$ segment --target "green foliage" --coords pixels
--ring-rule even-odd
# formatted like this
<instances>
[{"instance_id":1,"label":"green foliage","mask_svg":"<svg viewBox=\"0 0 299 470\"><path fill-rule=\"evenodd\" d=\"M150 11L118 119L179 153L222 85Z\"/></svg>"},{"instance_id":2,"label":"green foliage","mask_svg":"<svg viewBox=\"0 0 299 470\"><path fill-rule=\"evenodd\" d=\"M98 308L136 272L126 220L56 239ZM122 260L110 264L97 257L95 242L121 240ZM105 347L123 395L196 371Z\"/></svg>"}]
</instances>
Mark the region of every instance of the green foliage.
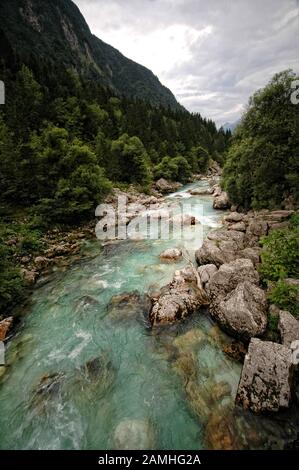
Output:
<instances>
[{"instance_id":1,"label":"green foliage","mask_svg":"<svg viewBox=\"0 0 299 470\"><path fill-rule=\"evenodd\" d=\"M268 286L269 292L268 296L270 301L282 309L287 310L296 316L299 316L299 286L293 285L285 280L287 278L299 278L299 232L298 215L291 219L292 227L274 231L262 240L263 249L261 255L262 262L259 270L263 281Z\"/></svg>"},{"instance_id":2,"label":"green foliage","mask_svg":"<svg viewBox=\"0 0 299 470\"><path fill-rule=\"evenodd\" d=\"M174 158L168 157L164 157L160 163L154 167L154 175L156 179L163 178L174 181L179 181L184 183L188 181L192 174L191 168L186 158L179 156Z\"/></svg>"},{"instance_id":3,"label":"green foliage","mask_svg":"<svg viewBox=\"0 0 299 470\"><path fill-rule=\"evenodd\" d=\"M192 147L190 151L187 156L187 159L189 163L193 173L205 173L207 169L209 161L209 154L207 150L200 146L196 147Z\"/></svg>"},{"instance_id":4,"label":"green foliage","mask_svg":"<svg viewBox=\"0 0 299 470\"><path fill-rule=\"evenodd\" d=\"M262 240L263 249L261 255L262 262L260 270L263 279L274 281L288 277L299 277L299 226L295 226L291 229L274 230L274 231Z\"/></svg>"},{"instance_id":5,"label":"green foliage","mask_svg":"<svg viewBox=\"0 0 299 470\"><path fill-rule=\"evenodd\" d=\"M22 276L19 269L15 267L13 262L11 259L11 253L10 249L6 246L1 236L0 237L0 313L6 315L12 307L16 305L23 300L25 293L25 289L23 281Z\"/></svg>"},{"instance_id":6,"label":"green foliage","mask_svg":"<svg viewBox=\"0 0 299 470\"><path fill-rule=\"evenodd\" d=\"M290 98L292 91L291 85L296 76L291 70L276 74L265 88L256 92L250 100L248 109L234 135L232 141L232 145L227 154L223 177L224 185L229 194L231 201L246 208L251 207L255 208L272 207L279 205L285 196L291 195L299 202L299 107L293 104Z\"/></svg>"},{"instance_id":7,"label":"green foliage","mask_svg":"<svg viewBox=\"0 0 299 470\"><path fill-rule=\"evenodd\" d=\"M279 315L275 315L269 314L268 317L268 330L272 333L277 333L278 331Z\"/></svg>"},{"instance_id":8,"label":"green foliage","mask_svg":"<svg viewBox=\"0 0 299 470\"><path fill-rule=\"evenodd\" d=\"M270 291L269 296L270 301L276 305L282 310L286 310L293 314L294 316L299 317L299 286L292 285L288 284L283 280L279 280L275 285Z\"/></svg>"}]
</instances>

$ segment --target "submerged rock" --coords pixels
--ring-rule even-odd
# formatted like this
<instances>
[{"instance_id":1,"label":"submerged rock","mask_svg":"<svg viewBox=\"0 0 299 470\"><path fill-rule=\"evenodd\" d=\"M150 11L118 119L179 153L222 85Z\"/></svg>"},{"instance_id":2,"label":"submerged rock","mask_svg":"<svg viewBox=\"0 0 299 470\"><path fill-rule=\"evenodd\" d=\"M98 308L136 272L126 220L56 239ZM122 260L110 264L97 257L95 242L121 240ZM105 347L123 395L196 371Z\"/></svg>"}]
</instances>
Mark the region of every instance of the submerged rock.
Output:
<instances>
[{"instance_id":1,"label":"submerged rock","mask_svg":"<svg viewBox=\"0 0 299 470\"><path fill-rule=\"evenodd\" d=\"M127 321L132 319L137 320L135 319L147 320L152 306L152 302L150 297L145 294L140 294L137 290L129 293L123 293L112 297L107 307L108 313L110 317L114 320L121 321Z\"/></svg>"},{"instance_id":2,"label":"submerged rock","mask_svg":"<svg viewBox=\"0 0 299 470\"><path fill-rule=\"evenodd\" d=\"M113 442L114 444L114 449L119 450L149 450L155 448L155 440L153 428L147 420L127 419L119 423L114 432Z\"/></svg>"},{"instance_id":3,"label":"submerged rock","mask_svg":"<svg viewBox=\"0 0 299 470\"><path fill-rule=\"evenodd\" d=\"M245 356L247 352L247 349L243 343L239 341L232 341L232 343L227 345L223 347L223 352L231 358L243 364Z\"/></svg>"},{"instance_id":4,"label":"submerged rock","mask_svg":"<svg viewBox=\"0 0 299 470\"><path fill-rule=\"evenodd\" d=\"M249 409L255 412L270 411L277 411L281 408L288 408L291 397L292 369L292 357L291 350L283 345L271 342L264 342L254 337L250 342L248 352L246 355L236 398L236 403L243 406L244 409Z\"/></svg>"},{"instance_id":5,"label":"submerged rock","mask_svg":"<svg viewBox=\"0 0 299 470\"><path fill-rule=\"evenodd\" d=\"M209 449L214 450L236 450L240 448L240 445L238 436L239 434L233 417L230 412L226 413L219 413L219 410L216 410L212 412L210 416L206 427L205 436L206 444Z\"/></svg>"},{"instance_id":6,"label":"submerged rock","mask_svg":"<svg viewBox=\"0 0 299 470\"><path fill-rule=\"evenodd\" d=\"M76 375L75 385L80 385L80 390L84 393L84 397L88 399L95 395L98 397L105 396L108 391L114 382L116 373L116 370L110 357L108 351L104 351L101 355L87 361L80 369L80 373Z\"/></svg>"}]
</instances>

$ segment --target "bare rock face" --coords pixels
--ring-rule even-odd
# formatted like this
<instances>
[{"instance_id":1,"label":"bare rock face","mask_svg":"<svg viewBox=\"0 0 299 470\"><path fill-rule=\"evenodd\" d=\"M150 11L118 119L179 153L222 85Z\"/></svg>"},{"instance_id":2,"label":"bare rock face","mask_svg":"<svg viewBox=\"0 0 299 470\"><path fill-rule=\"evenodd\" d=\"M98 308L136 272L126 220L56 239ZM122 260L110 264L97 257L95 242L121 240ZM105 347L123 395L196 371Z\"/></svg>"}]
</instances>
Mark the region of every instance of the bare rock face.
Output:
<instances>
[{"instance_id":1,"label":"bare rock face","mask_svg":"<svg viewBox=\"0 0 299 470\"><path fill-rule=\"evenodd\" d=\"M279 311L279 320L278 327L281 337L282 344L287 347L290 347L293 341L299 341L299 321L295 319L293 315L286 311Z\"/></svg>"},{"instance_id":2,"label":"bare rock face","mask_svg":"<svg viewBox=\"0 0 299 470\"><path fill-rule=\"evenodd\" d=\"M268 411L275 412L282 408L288 408L291 397L292 363L291 350L283 345L270 342L264 342L254 337L250 343L245 359L236 398L236 403L240 405L245 409L249 409L255 412L259 412Z\"/></svg>"},{"instance_id":3,"label":"bare rock face","mask_svg":"<svg viewBox=\"0 0 299 470\"><path fill-rule=\"evenodd\" d=\"M220 195L215 197L214 199L213 206L214 209L224 210L228 208L229 206L229 200L228 195L227 193L223 191Z\"/></svg>"},{"instance_id":4,"label":"bare rock face","mask_svg":"<svg viewBox=\"0 0 299 470\"><path fill-rule=\"evenodd\" d=\"M160 254L160 258L163 259L170 261L175 261L181 258L182 256L182 250L180 249L175 248L171 249L168 249L163 252Z\"/></svg>"},{"instance_id":5,"label":"bare rock face","mask_svg":"<svg viewBox=\"0 0 299 470\"><path fill-rule=\"evenodd\" d=\"M241 283L220 302L215 302L211 305L210 309L213 316L222 328L234 337L247 340L253 337L262 335L265 331L267 326L267 302L265 292L250 282L246 281Z\"/></svg>"}]
</instances>

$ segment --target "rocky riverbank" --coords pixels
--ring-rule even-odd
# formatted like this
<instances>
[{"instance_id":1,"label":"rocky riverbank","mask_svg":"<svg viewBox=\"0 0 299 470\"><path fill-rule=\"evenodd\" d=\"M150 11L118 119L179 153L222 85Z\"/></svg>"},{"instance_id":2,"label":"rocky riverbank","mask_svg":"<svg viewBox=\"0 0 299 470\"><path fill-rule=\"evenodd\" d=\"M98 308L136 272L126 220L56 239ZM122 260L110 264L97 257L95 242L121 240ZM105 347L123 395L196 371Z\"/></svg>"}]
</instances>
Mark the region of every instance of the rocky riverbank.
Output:
<instances>
[{"instance_id":1,"label":"rocky riverbank","mask_svg":"<svg viewBox=\"0 0 299 470\"><path fill-rule=\"evenodd\" d=\"M261 284L258 269L261 251L260 239L277 229L289 227L294 210L274 210L250 211L246 213L237 212L237 208L231 207L229 213L223 218L223 227L210 232L200 248L195 253L197 268L190 267L175 273L173 281L162 289L159 295L152 298L153 305L150 315L152 326L171 324L199 310L201 306L208 305L210 314L220 327L236 340L234 348L226 348L229 355L239 360L245 357L242 373L236 397L236 403L244 408L255 412L276 411L289 407L294 392L294 365L292 359L294 352L294 341L299 340L299 322L288 312L280 311L276 306L268 304L266 292ZM214 196L214 209L228 209L230 205L227 194L217 185L210 190ZM267 328L270 310L277 315L280 335L276 342L269 340Z\"/></svg>"}]
</instances>

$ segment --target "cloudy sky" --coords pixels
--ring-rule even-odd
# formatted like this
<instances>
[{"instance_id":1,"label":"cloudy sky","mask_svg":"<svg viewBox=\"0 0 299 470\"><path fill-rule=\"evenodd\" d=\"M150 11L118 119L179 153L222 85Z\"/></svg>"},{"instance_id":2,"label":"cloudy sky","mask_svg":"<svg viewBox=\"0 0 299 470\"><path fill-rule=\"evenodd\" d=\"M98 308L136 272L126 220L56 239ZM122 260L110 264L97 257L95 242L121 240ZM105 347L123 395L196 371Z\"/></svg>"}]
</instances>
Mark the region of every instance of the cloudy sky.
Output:
<instances>
[{"instance_id":1,"label":"cloudy sky","mask_svg":"<svg viewBox=\"0 0 299 470\"><path fill-rule=\"evenodd\" d=\"M199 112L204 116L215 120L218 125L227 121L232 122L239 118L252 92L266 83L274 73L290 67L299 72L299 0L74 0L85 17L93 33L106 42L115 47L128 57L149 68L158 76L161 82L170 88L177 98L188 110Z\"/></svg>"}]
</instances>

